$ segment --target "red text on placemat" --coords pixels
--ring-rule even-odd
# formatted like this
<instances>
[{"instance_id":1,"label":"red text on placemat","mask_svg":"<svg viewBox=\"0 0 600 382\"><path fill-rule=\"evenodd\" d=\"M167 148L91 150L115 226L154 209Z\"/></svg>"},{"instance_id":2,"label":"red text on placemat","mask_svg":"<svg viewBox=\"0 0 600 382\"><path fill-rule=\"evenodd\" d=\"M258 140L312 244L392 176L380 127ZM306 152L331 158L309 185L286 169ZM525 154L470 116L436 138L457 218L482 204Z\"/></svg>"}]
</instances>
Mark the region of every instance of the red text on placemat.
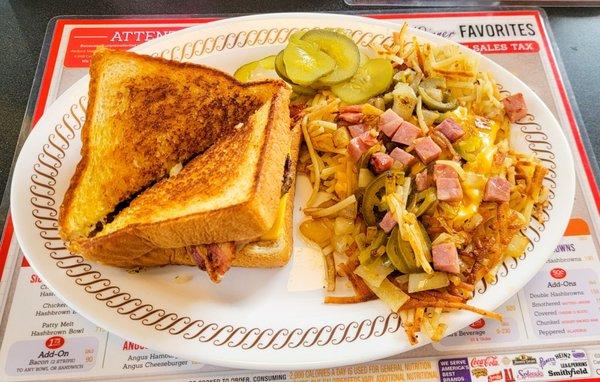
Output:
<instances>
[{"instance_id":1,"label":"red text on placemat","mask_svg":"<svg viewBox=\"0 0 600 382\"><path fill-rule=\"evenodd\" d=\"M462 44L482 54L489 54L500 53L504 54L509 53L534 53L539 52L540 48L538 43L534 41L482 41L480 42L463 42Z\"/></svg>"},{"instance_id":2,"label":"red text on placemat","mask_svg":"<svg viewBox=\"0 0 600 382\"><path fill-rule=\"evenodd\" d=\"M160 26L156 27L152 26L139 26L141 27L97 28L74 28L70 33L65 56L64 66L71 68L84 68L89 66L91 55L98 46L103 46L114 49L126 50L143 43L168 34L183 28L183 26Z\"/></svg>"}]
</instances>

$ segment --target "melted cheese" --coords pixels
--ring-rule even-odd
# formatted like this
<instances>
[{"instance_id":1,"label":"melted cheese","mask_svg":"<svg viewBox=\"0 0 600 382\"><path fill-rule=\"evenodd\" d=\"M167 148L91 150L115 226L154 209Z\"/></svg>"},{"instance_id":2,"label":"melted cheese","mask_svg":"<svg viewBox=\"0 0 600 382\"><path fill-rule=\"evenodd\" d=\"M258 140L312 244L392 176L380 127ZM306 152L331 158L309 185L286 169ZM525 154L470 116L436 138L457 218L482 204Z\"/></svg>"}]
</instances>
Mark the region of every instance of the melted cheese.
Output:
<instances>
[{"instance_id":1,"label":"melted cheese","mask_svg":"<svg viewBox=\"0 0 600 382\"><path fill-rule=\"evenodd\" d=\"M476 123L476 118L480 118L468 112L466 108L462 107L458 107L449 115L459 123L465 131L474 133L481 139L482 145L480 152L478 153L475 161L464 164L464 170L469 173L467 181L463 183L466 196L459 206L457 214L454 220L457 223L461 223L473 217L477 212L483 197L484 190L487 179L492 172L493 162L494 156L497 152L497 148L494 143L500 126L495 120L487 120L484 127Z\"/></svg>"},{"instance_id":2,"label":"melted cheese","mask_svg":"<svg viewBox=\"0 0 600 382\"><path fill-rule=\"evenodd\" d=\"M275 221L272 227L260 237L260 240L276 240L281 236L283 229L285 221L285 214L286 210L287 202L289 198L289 192L280 198L279 204Z\"/></svg>"}]
</instances>

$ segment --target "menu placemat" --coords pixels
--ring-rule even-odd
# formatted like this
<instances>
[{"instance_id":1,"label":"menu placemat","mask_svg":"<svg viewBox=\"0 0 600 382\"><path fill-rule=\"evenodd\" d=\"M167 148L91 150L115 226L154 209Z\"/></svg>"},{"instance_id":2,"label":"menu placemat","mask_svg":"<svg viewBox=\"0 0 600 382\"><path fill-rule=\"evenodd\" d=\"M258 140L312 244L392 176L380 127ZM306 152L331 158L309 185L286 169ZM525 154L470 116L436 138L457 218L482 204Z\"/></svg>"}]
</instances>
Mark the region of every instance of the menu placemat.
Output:
<instances>
[{"instance_id":1,"label":"menu placemat","mask_svg":"<svg viewBox=\"0 0 600 382\"><path fill-rule=\"evenodd\" d=\"M464 12L379 14L368 16L400 23L406 21L412 26L459 42L491 58L521 79L539 95L562 125L575 156L577 190L571 219L564 236L544 267L530 283L499 309L505 318L502 322L482 318L439 342L388 359L366 364L330 369L283 372L261 372L226 369L177 358L148 349L112 334L85 319L54 295L28 265L13 235L12 223L9 214L0 246L0 297L2 312L0 356L0 380L11 381L84 379L227 382L242 381L395 381L422 380L447 382L594 379L600 376L600 282L599 219L600 195L594 178L593 153L585 150L586 134L577 126L576 109L569 99L569 85L562 77L543 14L536 9ZM45 66L32 111L33 125L53 101L87 72L91 54L99 44L123 50L183 28L215 20L215 18L69 18L53 19L47 38L49 47ZM33 126L23 125L27 132Z\"/></svg>"}]
</instances>

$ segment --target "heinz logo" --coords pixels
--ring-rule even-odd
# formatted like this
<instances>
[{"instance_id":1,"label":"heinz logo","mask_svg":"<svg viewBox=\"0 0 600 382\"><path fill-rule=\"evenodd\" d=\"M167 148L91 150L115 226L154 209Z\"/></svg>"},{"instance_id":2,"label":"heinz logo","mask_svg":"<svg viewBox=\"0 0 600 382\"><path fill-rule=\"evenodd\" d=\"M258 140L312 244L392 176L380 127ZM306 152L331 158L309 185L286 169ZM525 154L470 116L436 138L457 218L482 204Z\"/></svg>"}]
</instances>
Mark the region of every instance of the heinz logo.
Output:
<instances>
[{"instance_id":1,"label":"heinz logo","mask_svg":"<svg viewBox=\"0 0 600 382\"><path fill-rule=\"evenodd\" d=\"M57 349L63 346L65 342L64 338L60 336L55 336L48 338L45 342L45 346L49 349Z\"/></svg>"},{"instance_id":2,"label":"heinz logo","mask_svg":"<svg viewBox=\"0 0 600 382\"><path fill-rule=\"evenodd\" d=\"M497 356L488 356L486 357L473 357L470 362L470 366L473 367L485 367L498 366L499 362Z\"/></svg>"},{"instance_id":3,"label":"heinz logo","mask_svg":"<svg viewBox=\"0 0 600 382\"><path fill-rule=\"evenodd\" d=\"M551 277L552 277L555 279L563 279L565 276L566 278L567 273L564 269L560 268L553 268L550 272Z\"/></svg>"},{"instance_id":4,"label":"heinz logo","mask_svg":"<svg viewBox=\"0 0 600 382\"><path fill-rule=\"evenodd\" d=\"M485 320L481 318L476 321L470 324L469 327L470 327L474 329L480 329L484 327L485 325Z\"/></svg>"}]
</instances>

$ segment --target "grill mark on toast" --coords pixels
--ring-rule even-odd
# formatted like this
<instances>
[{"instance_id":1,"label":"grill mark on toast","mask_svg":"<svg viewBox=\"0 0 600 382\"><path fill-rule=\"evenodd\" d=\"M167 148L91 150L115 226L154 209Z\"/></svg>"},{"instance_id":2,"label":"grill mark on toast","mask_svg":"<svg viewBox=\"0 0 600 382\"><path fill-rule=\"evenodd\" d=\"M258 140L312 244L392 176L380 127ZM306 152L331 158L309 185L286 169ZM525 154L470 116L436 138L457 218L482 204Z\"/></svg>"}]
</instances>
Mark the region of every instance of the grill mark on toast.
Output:
<instances>
[{"instance_id":1,"label":"grill mark on toast","mask_svg":"<svg viewBox=\"0 0 600 382\"><path fill-rule=\"evenodd\" d=\"M89 233L88 238L93 238L100 232L101 232L105 225L111 223L118 215L121 212L125 209L137 198L142 194L160 182L172 176L168 173L165 175L151 181L140 189L118 203L113 210L102 219L96 223L95 228ZM193 155L181 162L182 167L180 171L183 171L189 163L199 156L204 154L209 149L207 149ZM218 143L219 139L214 144Z\"/></svg>"},{"instance_id":2,"label":"grill mark on toast","mask_svg":"<svg viewBox=\"0 0 600 382\"><path fill-rule=\"evenodd\" d=\"M281 191L280 192L281 196L285 195L289 190L293 182L293 178L291 173L291 169L292 163L290 155L288 154L285 161L284 166L284 170L282 182Z\"/></svg>"},{"instance_id":3,"label":"grill mark on toast","mask_svg":"<svg viewBox=\"0 0 600 382\"><path fill-rule=\"evenodd\" d=\"M105 225L111 223L114 219L120 212L126 208L141 194L148 189L149 189L165 177L157 180L152 181L143 187L139 190L117 204L113 210L109 213L102 219L96 223L95 228L88 234L87 238L92 238L96 236L100 232L101 232Z\"/></svg>"}]
</instances>

